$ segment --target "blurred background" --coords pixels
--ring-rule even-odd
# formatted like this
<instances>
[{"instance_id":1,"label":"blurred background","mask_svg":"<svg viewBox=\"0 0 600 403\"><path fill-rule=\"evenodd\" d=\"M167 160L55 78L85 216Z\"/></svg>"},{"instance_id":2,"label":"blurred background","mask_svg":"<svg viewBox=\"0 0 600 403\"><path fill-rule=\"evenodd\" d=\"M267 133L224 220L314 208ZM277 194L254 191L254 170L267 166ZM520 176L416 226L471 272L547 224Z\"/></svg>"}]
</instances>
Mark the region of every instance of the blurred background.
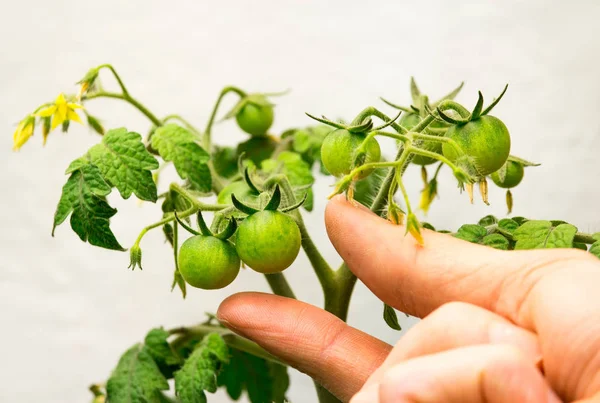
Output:
<instances>
[{"instance_id":1,"label":"blurred background","mask_svg":"<svg viewBox=\"0 0 600 403\"><path fill-rule=\"evenodd\" d=\"M57 229L55 239L50 236L52 219L69 162L82 154L100 138L86 127L73 124L67 135L54 131L43 149L39 133L17 153L11 151L12 134L19 120L38 105L54 99L59 92L76 92L75 84L91 66L112 62L133 95L160 116L176 112L202 127L221 88L231 83L249 91L271 92L291 88L289 95L277 99L274 133L312 123L303 112L349 119L370 104L392 113L377 97L409 105L409 77L414 74L422 90L437 99L465 79L466 85L457 100L471 108L480 89L489 101L509 82L509 91L493 113L504 120L512 135L512 153L543 164L526 170L524 182L514 190L515 214L543 219L565 219L587 232L599 231L600 125L597 112L600 104L600 36L592 32L600 16L600 3L596 0L564 2L536 0L478 1L234 1L40 1L24 0L0 4L0 127L4 133L0 147L0 182L2 186L0 265L1 379L0 402L83 402L91 400L87 385L107 379L122 352L153 327L192 324L202 320L205 311L214 312L222 298L239 290L269 290L263 277L246 269L231 287L217 291L191 290L185 302L177 291L170 293L173 266L172 255L159 230L148 234L143 243L144 271L128 271L129 254L102 250L81 242L66 224ZM505 215L504 192L491 186L491 206L469 205L446 169L441 175L440 200L435 201L427 219L438 228L454 229L488 214ZM115 190L109 200L119 211L111 225L122 245L131 246L140 229L160 216L160 206L120 200ZM381 319L382 304L359 283L350 311L349 323L393 344L400 336ZM93 100L86 105L109 128L122 127L145 134L150 122L127 104L109 100ZM333 265L340 262L324 231L323 211L333 179L319 178L314 212L306 215L310 231ZM303 254L286 273L299 298L321 306L320 288ZM295 403L316 401L311 380L294 371L289 397ZM233 144L245 137L232 121L214 127L216 143ZM417 168L407 173L407 185L416 204L422 186ZM227 396L220 391L210 402L227 402ZM385 154L391 157L393 143L381 143ZM415 321L400 317L405 330ZM106 87L113 85L110 76L103 75Z\"/></svg>"}]
</instances>

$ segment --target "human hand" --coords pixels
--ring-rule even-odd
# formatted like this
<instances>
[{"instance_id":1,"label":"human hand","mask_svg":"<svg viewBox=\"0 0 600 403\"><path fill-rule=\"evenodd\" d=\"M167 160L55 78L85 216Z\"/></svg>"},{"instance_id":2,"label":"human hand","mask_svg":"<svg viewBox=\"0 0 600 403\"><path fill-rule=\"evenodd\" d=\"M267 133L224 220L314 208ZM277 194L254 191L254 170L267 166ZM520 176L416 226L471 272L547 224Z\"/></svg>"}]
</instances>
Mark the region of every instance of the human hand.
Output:
<instances>
[{"instance_id":1,"label":"human hand","mask_svg":"<svg viewBox=\"0 0 600 403\"><path fill-rule=\"evenodd\" d=\"M219 319L232 330L255 341L268 351L315 379L343 401L362 402L557 402L561 401L600 402L600 263L595 257L581 251L566 249L519 251L501 251L469 243L431 231L424 230L425 247L419 247L411 236L404 236L405 229L391 224L363 208L353 206L338 196L327 206L326 221L328 233L336 249L352 271L376 295L390 306L424 319L408 331L394 347L351 327L327 312L303 302L261 293L241 293L230 297L223 302L218 312Z\"/></svg>"}]
</instances>

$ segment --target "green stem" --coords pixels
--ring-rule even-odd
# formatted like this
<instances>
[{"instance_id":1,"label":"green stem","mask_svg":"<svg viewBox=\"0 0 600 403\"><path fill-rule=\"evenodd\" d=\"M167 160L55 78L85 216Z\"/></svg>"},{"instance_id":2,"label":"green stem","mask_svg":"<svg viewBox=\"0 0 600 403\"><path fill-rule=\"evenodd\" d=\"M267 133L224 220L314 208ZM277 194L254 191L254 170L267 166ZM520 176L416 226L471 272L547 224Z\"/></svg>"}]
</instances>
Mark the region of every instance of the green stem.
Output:
<instances>
[{"instance_id":1,"label":"green stem","mask_svg":"<svg viewBox=\"0 0 600 403\"><path fill-rule=\"evenodd\" d=\"M120 99L125 101L129 103L136 108L143 114L156 126L162 126L163 122L159 119L152 113L143 105L138 101L127 94L114 93L112 92L99 91L92 94L86 95L82 97L82 100L89 100L99 98L107 98Z\"/></svg>"},{"instance_id":2,"label":"green stem","mask_svg":"<svg viewBox=\"0 0 600 403\"><path fill-rule=\"evenodd\" d=\"M296 297L285 277L282 273L275 273L271 274L265 274L265 277L268 283L274 294L292 299L296 299Z\"/></svg>"},{"instance_id":3,"label":"green stem","mask_svg":"<svg viewBox=\"0 0 600 403\"><path fill-rule=\"evenodd\" d=\"M296 210L297 211L292 212L295 218L301 234L302 239L301 242L302 247L309 260L322 287L325 295L327 295L336 282L335 273L320 252L312 240L304 222L303 218L300 212Z\"/></svg>"},{"instance_id":4,"label":"green stem","mask_svg":"<svg viewBox=\"0 0 600 403\"><path fill-rule=\"evenodd\" d=\"M211 145L211 132L218 109L222 100L227 93L232 92L236 93L242 98L246 96L245 92L238 88L233 86L229 86L224 88L223 88L219 95L211 113L209 120L204 131L202 143L206 151L210 153Z\"/></svg>"},{"instance_id":5,"label":"green stem","mask_svg":"<svg viewBox=\"0 0 600 403\"><path fill-rule=\"evenodd\" d=\"M177 183L173 183L170 185L170 189L178 193L192 204L196 211L200 210L203 211L211 211L215 212L223 210L232 206L228 205L222 204L210 204L204 203L198 200L187 190ZM180 219L182 216L180 214Z\"/></svg>"},{"instance_id":6,"label":"green stem","mask_svg":"<svg viewBox=\"0 0 600 403\"><path fill-rule=\"evenodd\" d=\"M98 71L99 70L103 68L107 68L111 71L118 83L118 84L121 89L124 96L129 96L129 93L124 84L124 83L112 65L108 64L104 64L99 66L98 67Z\"/></svg>"},{"instance_id":7,"label":"green stem","mask_svg":"<svg viewBox=\"0 0 600 403\"><path fill-rule=\"evenodd\" d=\"M282 365L284 364L257 344L249 340L234 333L230 330L219 326L207 325L202 324L190 327L182 327L169 330L170 334L179 336L170 344L175 350L190 340L201 339L209 334L214 333L220 334L226 344L230 347L253 355Z\"/></svg>"}]
</instances>

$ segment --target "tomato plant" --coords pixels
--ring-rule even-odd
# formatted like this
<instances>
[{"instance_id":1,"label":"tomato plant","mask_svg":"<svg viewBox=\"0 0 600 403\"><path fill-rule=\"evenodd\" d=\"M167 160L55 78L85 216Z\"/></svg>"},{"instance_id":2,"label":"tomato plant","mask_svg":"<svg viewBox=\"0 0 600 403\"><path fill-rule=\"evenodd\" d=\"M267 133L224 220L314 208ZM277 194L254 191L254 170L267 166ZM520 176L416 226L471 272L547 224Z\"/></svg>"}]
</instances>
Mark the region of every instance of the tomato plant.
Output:
<instances>
[{"instance_id":1,"label":"tomato plant","mask_svg":"<svg viewBox=\"0 0 600 403\"><path fill-rule=\"evenodd\" d=\"M511 135L501 118L488 115L506 92L506 88L485 110L482 93L471 111L454 100L463 84L432 103L411 79L409 107L383 100L396 111L393 117L370 105L362 110L351 120L341 122L309 115L300 127L289 127L279 133L271 131L276 109L271 99L278 93L249 93L231 85L220 91L203 130L176 113L160 117L134 98L113 66L106 64L91 68L80 81L78 93L62 94L25 115L14 132L14 149L21 149L38 129L45 143L56 129L69 130L71 121L86 124L101 136L98 143L75 158L66 169L67 179L54 215L53 234L70 216L69 225L81 240L95 246L118 251L126 251L112 231L111 223L117 213L107 197L114 189L124 200L134 196L145 203L161 203L163 213L142 229L129 249L130 269L142 268L142 243L147 232L161 228L173 256L174 266L172 289L178 288L185 299L189 286L207 289L224 288L235 280L242 262L265 277L274 294L296 298L283 270L305 270L293 265L302 248L317 276L325 296L325 309L345 322L356 279L344 263L336 270L323 258L303 220L321 194L312 193L315 180L326 180L335 184L333 194L343 194L397 225L405 226L407 234L423 244L422 231L435 231L434 225L421 223L419 209L427 213L438 196L438 173L449 168L460 189L467 189L473 203L473 185L478 183L484 203L489 203L487 176L495 186L506 188L509 211L513 209L512 187L527 185L523 169L538 165L511 154ZM90 387L96 403L141 403L171 401L165 394L172 385L177 403L206 401L206 395L223 386L235 401L246 391L252 403L285 402L289 381L287 367L256 344L225 329L212 314L203 323L167 329L155 327L139 342L123 353L109 379ZM540 248L580 248L600 257L600 234L586 234L565 221L488 216L445 233L463 240L504 250ZM145 128L105 128L92 112L94 99L107 98L131 104L152 123L145 137L138 133ZM233 147L215 144L212 134L223 98L234 95L239 100L223 118L235 119L240 129L251 136ZM418 209L413 208L404 179L409 163L420 165L424 187ZM382 159L378 137L394 138L397 147L394 158ZM108 93L98 83L101 72L112 73L121 91ZM382 317L392 329L400 329L395 310L383 304ZM172 165L180 179L167 185L161 176L162 168ZM320 402L339 401L323 387L318 385ZM214 213L210 225L204 221L203 212ZM197 216L198 230L191 227L192 216ZM181 244L183 230L193 235ZM427 171L435 164L433 176Z\"/></svg>"}]
</instances>

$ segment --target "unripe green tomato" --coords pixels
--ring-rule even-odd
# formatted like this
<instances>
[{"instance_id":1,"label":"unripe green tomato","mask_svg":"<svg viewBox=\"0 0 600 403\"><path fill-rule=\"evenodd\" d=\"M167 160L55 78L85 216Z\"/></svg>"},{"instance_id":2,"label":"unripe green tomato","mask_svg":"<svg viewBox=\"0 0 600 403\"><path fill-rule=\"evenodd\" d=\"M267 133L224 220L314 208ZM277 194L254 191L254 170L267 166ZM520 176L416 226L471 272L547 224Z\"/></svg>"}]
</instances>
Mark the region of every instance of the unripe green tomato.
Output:
<instances>
[{"instance_id":1,"label":"unripe green tomato","mask_svg":"<svg viewBox=\"0 0 600 403\"><path fill-rule=\"evenodd\" d=\"M399 122L406 129L410 130L418 124L421 120L420 116L414 113L409 113L402 115L402 116ZM440 142L424 141L420 147L436 153L442 153L442 143ZM423 166L432 164L436 162L436 159L415 154L412 159L412 163ZM436 127L440 128L440 125L435 126L436 120L429 125L431 127Z\"/></svg>"},{"instance_id":2,"label":"unripe green tomato","mask_svg":"<svg viewBox=\"0 0 600 403\"><path fill-rule=\"evenodd\" d=\"M522 180L524 176L524 169L523 165L517 162L513 161L507 161L506 173L503 181L502 182L497 171L491 174L491 178L495 184L499 187L504 188L512 188L517 186Z\"/></svg>"},{"instance_id":3,"label":"unripe green tomato","mask_svg":"<svg viewBox=\"0 0 600 403\"><path fill-rule=\"evenodd\" d=\"M486 176L496 171L502 167L507 160L510 152L511 142L510 135L507 128L501 120L493 116L485 115L475 120L469 122L465 124L451 126L446 133L446 137L453 139L472 160L474 166L480 176ZM454 163L459 156L454 147L448 143L444 143L442 148L444 156Z\"/></svg>"},{"instance_id":4,"label":"unripe green tomato","mask_svg":"<svg viewBox=\"0 0 600 403\"><path fill-rule=\"evenodd\" d=\"M322 144L321 151L321 159L326 169L333 175L338 177L349 174L352 169L357 148L361 145L366 136L364 134L352 133L344 129L338 129L327 135ZM378 142L373 138L368 141L366 149L366 155L364 163L377 162L381 159L381 151ZM373 170L367 170L360 173L356 179L364 178L370 174Z\"/></svg>"},{"instance_id":5,"label":"unripe green tomato","mask_svg":"<svg viewBox=\"0 0 600 403\"><path fill-rule=\"evenodd\" d=\"M228 241L211 236L196 235L186 240L181 246L179 252L179 271L186 282L191 286L204 289L220 289L230 284L238 275L240 268L240 260L234 246Z\"/></svg>"},{"instance_id":6,"label":"unripe green tomato","mask_svg":"<svg viewBox=\"0 0 600 403\"><path fill-rule=\"evenodd\" d=\"M290 266L296 258L299 252L301 244L301 234L295 221L289 216L281 212L266 210L251 214L239 226L236 233L236 249L239 256L244 263L255 271L266 274L281 272Z\"/></svg>"},{"instance_id":7,"label":"unripe green tomato","mask_svg":"<svg viewBox=\"0 0 600 403\"><path fill-rule=\"evenodd\" d=\"M217 204L232 204L231 195L234 194L238 200L244 202L249 200L252 201L256 199L256 196L252 194L251 189L245 181L236 181L229 184L223 188L217 197Z\"/></svg>"},{"instance_id":8,"label":"unripe green tomato","mask_svg":"<svg viewBox=\"0 0 600 403\"><path fill-rule=\"evenodd\" d=\"M240 128L245 132L253 136L265 136L268 130L271 126L274 120L274 115L273 106L269 105L266 105L267 101L266 98L256 95L255 98L260 98L260 100L264 101L265 105L259 105L252 103L248 103L236 114L236 120Z\"/></svg>"},{"instance_id":9,"label":"unripe green tomato","mask_svg":"<svg viewBox=\"0 0 600 403\"><path fill-rule=\"evenodd\" d=\"M244 153L244 158L252 161L256 166L260 166L261 162L270 158L278 144L278 140L270 136L266 136L262 137L254 137L237 145L236 152L238 156Z\"/></svg>"}]
</instances>

